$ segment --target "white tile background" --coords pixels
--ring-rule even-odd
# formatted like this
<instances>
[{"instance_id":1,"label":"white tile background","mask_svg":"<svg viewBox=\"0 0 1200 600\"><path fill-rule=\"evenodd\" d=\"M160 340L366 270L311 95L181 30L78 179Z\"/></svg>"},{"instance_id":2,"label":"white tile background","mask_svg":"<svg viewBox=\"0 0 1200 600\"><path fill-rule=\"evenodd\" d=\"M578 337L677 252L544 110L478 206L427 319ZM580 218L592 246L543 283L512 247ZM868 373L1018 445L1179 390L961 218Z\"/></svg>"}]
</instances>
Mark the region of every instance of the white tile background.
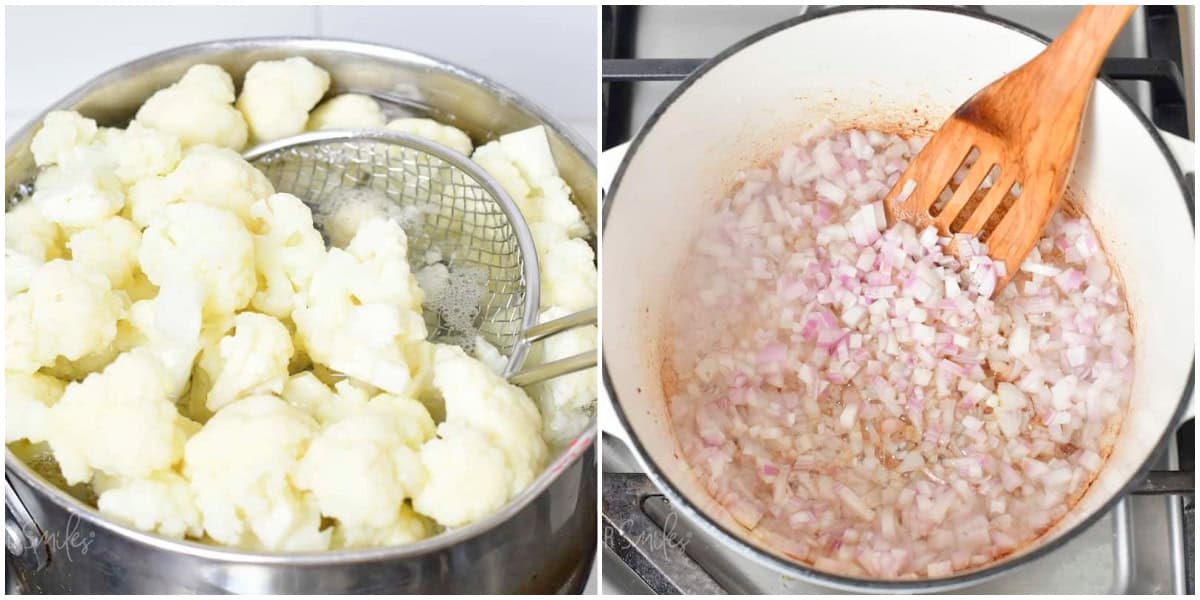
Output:
<instances>
[{"instance_id":1,"label":"white tile background","mask_svg":"<svg viewBox=\"0 0 1200 600\"><path fill-rule=\"evenodd\" d=\"M215 39L285 35L320 36L378 43L428 54L476 71L522 94L568 124L594 147L598 146L597 118L598 68L597 8L593 7L35 7L6 7L5 48L5 127L11 133L44 108L89 79L125 62L170 47ZM595 593L598 578L594 568L585 592Z\"/></svg>"},{"instance_id":2,"label":"white tile background","mask_svg":"<svg viewBox=\"0 0 1200 600\"><path fill-rule=\"evenodd\" d=\"M14 131L46 106L92 77L122 63L153 52L188 43L225 38L288 35L331 37L378 43L425 53L472 69L524 95L567 123L596 148L598 69L597 9L593 7L285 7L42 7L6 7L5 120L7 131Z\"/></svg>"}]
</instances>

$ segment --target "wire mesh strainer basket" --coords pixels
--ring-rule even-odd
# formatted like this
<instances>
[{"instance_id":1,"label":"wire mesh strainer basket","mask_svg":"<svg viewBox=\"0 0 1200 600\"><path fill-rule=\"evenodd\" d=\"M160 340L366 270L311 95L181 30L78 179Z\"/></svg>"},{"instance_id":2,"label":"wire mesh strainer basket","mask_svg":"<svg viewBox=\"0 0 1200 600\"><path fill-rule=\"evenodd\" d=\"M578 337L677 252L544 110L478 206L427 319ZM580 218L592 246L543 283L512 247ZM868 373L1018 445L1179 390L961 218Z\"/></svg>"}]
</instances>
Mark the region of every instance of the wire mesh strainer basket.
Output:
<instances>
[{"instance_id":1,"label":"wire mesh strainer basket","mask_svg":"<svg viewBox=\"0 0 1200 600\"><path fill-rule=\"evenodd\" d=\"M264 144L247 151L244 157L266 175L276 190L297 196L313 210L314 221L328 241L337 241L336 224L326 219L351 202L378 207L400 223L408 238L408 259L415 274L433 273L442 279L442 294L451 296L444 302L426 302L425 313L431 340L471 347L478 334L508 357L506 376L518 371L528 348L522 337L537 321L539 274L535 249L527 224L511 198L482 168L466 157L439 144L399 132L371 130L329 131L308 133Z\"/></svg>"}]
</instances>

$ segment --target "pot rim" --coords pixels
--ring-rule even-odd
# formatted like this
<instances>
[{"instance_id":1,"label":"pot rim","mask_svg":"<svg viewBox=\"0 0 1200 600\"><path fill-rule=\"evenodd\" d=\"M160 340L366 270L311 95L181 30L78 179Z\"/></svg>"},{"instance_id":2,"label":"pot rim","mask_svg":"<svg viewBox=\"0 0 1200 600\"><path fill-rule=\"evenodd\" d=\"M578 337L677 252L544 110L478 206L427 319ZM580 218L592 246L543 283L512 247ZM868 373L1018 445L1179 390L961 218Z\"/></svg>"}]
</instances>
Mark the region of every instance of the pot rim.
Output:
<instances>
[{"instance_id":1,"label":"pot rim","mask_svg":"<svg viewBox=\"0 0 1200 600\"><path fill-rule=\"evenodd\" d=\"M594 415L589 424L529 486L498 511L479 521L406 545L371 548L288 553L252 551L168 537L136 529L112 520L58 487L30 468L6 447L5 467L7 476L12 475L79 519L117 535L166 551L174 551L215 561L249 564L284 564L295 566L357 563L410 558L434 553L485 534L523 510L557 480L562 472L584 457L597 436L597 421ZM334 38L295 36L220 39L177 46L137 58L105 71L71 91L30 120L6 140L6 156L13 151L16 141L27 136L51 111L76 104L98 86L125 78L134 70L141 71L164 62L214 50L232 51L270 48L275 49L318 50L370 56L395 62L421 65L463 79L480 86L492 94L521 107L562 138L565 143L582 156L592 172L596 171L595 149L573 130L536 103L476 72L426 54L384 45Z\"/></svg>"},{"instance_id":2,"label":"pot rim","mask_svg":"<svg viewBox=\"0 0 1200 600\"><path fill-rule=\"evenodd\" d=\"M959 588L984 581L1031 562L1060 547L1112 510L1145 476L1166 448L1167 438L1177 430L1194 386L1195 358L1176 408L1163 435L1155 443L1155 448L1126 484L1091 515L1054 539L1014 558L1004 559L964 573L947 577L915 580L876 580L825 573L803 563L784 559L744 540L694 507L682 492L666 477L634 433L613 385L606 352L602 350L602 381L621 426L628 432L635 456L647 475L677 508L708 534L741 554L785 575L846 591L875 593L898 592L930 593ZM653 112L631 141L614 176L602 208L602 235L608 224L608 217L628 165L648 133L675 101L710 70L732 56L763 39L787 29L822 18L858 11L923 11L947 13L983 20L1017 32L1049 45L1049 38L1027 27L997 16L953 6L840 6L787 19L743 38L704 63L677 86ZM1098 81L1109 88L1145 129L1169 166L1180 189L1185 211L1191 193L1183 174L1157 128L1111 79L1101 76Z\"/></svg>"}]
</instances>

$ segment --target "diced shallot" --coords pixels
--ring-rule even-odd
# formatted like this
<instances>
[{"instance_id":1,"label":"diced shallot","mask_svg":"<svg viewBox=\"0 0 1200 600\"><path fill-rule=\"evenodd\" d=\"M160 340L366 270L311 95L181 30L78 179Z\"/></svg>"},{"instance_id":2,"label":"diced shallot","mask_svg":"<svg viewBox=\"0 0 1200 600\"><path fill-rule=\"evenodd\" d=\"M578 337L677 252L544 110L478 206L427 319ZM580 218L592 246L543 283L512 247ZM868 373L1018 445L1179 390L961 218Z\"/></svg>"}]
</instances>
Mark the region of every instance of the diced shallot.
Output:
<instances>
[{"instance_id":1,"label":"diced shallot","mask_svg":"<svg viewBox=\"0 0 1200 600\"><path fill-rule=\"evenodd\" d=\"M828 123L794 140L770 163L744 170L695 243L695 258L681 267L670 313L664 385L681 454L710 494L765 543L825 571L877 578L945 577L1004 555L1036 539L1103 468L1112 425L1124 412L1133 376L1134 339L1119 280L1087 219L1056 214L1010 284L997 290L1006 265L990 260L985 243L965 235L941 237L933 227L919 231L902 220L887 226L880 201L892 185L901 185L901 196L915 189L912 181L899 182L901 170L924 141L873 131L838 132Z\"/></svg>"}]
</instances>

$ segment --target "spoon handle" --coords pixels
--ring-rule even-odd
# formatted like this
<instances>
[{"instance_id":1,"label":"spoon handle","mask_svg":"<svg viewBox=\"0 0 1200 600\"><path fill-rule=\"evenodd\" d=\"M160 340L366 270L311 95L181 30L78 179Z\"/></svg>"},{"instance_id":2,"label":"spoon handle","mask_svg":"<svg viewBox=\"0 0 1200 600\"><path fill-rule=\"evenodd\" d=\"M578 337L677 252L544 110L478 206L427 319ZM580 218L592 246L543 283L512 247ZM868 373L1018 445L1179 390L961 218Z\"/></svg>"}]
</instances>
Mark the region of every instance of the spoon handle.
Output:
<instances>
[{"instance_id":1,"label":"spoon handle","mask_svg":"<svg viewBox=\"0 0 1200 600\"><path fill-rule=\"evenodd\" d=\"M1061 73L1068 73L1090 83L1096 77L1109 48L1137 7L1132 5L1107 5L1103 6L1085 6L1068 27L1047 49L1045 55L1053 55L1061 66Z\"/></svg>"}]
</instances>

